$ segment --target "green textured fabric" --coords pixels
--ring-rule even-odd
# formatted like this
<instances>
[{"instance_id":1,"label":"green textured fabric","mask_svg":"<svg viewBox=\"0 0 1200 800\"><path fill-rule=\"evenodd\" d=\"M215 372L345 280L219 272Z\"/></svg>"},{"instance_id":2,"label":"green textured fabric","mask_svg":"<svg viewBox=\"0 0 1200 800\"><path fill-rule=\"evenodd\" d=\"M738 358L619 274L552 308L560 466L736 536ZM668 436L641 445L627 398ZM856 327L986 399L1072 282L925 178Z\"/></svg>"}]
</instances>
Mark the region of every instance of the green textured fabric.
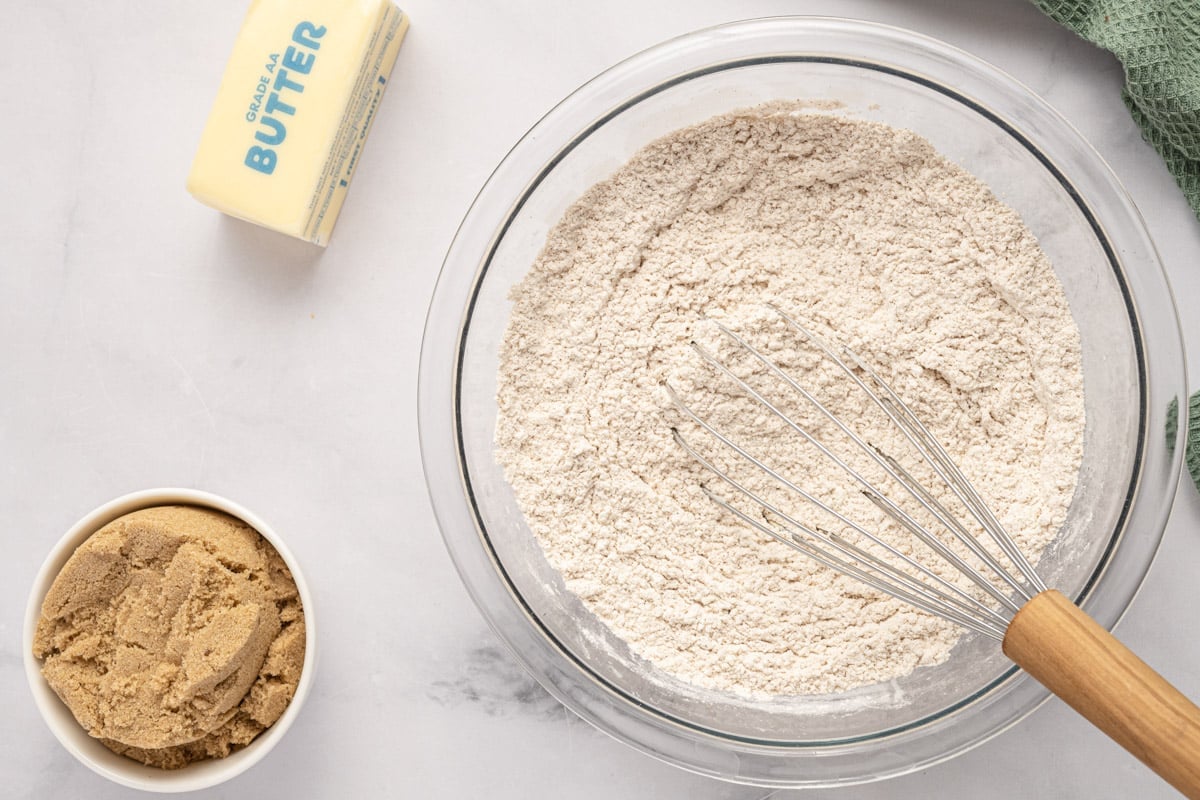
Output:
<instances>
[{"instance_id":1,"label":"green textured fabric","mask_svg":"<svg viewBox=\"0 0 1200 800\"><path fill-rule=\"evenodd\" d=\"M1200 392L1196 392L1191 396L1188 409L1189 425L1186 438L1186 451L1185 458L1187 469L1198 490L1200 490Z\"/></svg>"},{"instance_id":2,"label":"green textured fabric","mask_svg":"<svg viewBox=\"0 0 1200 800\"><path fill-rule=\"evenodd\" d=\"M1182 189L1194 213L1200 216L1200 0L1031 0L1043 12L1082 37L1113 53L1123 65L1126 79L1122 97L1147 141L1157 150ZM1188 404L1189 427L1186 439L1186 465L1194 484L1200 491L1200 391L1192 395ZM1174 440L1175 431L1168 431L1169 439Z\"/></svg>"},{"instance_id":3,"label":"green textured fabric","mask_svg":"<svg viewBox=\"0 0 1200 800\"><path fill-rule=\"evenodd\" d=\"M1184 459L1187 470L1198 490L1200 490L1200 390L1190 397L1185 415L1180 413L1178 401L1173 397L1168 407L1168 417L1165 428L1165 439L1169 448L1174 451L1178 437L1180 423L1186 423L1187 427L1183 442L1185 449Z\"/></svg>"},{"instance_id":4,"label":"green textured fabric","mask_svg":"<svg viewBox=\"0 0 1200 800\"><path fill-rule=\"evenodd\" d=\"M1147 141L1155 147L1176 179L1194 212L1200 216L1200 0L1032 0L1044 13L1086 39L1113 53L1124 66L1126 81L1123 91L1124 99Z\"/></svg>"}]
</instances>

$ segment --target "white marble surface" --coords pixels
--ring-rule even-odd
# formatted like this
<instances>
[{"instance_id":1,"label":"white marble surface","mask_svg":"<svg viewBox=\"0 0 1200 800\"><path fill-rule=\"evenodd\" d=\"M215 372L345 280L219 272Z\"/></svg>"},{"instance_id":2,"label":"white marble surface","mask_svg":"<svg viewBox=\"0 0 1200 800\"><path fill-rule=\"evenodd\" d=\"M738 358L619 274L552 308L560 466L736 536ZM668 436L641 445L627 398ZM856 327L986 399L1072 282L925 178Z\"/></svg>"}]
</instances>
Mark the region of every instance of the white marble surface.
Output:
<instances>
[{"instance_id":1,"label":"white marble surface","mask_svg":"<svg viewBox=\"0 0 1200 800\"><path fill-rule=\"evenodd\" d=\"M0 537L0 796L110 798L134 795L83 768L57 744L37 714L21 671L21 621L30 585L44 555L72 522L100 503L130 490L174 484L226 494L268 518L292 546L316 592L321 628L321 671L305 712L277 750L258 767L205 797L601 797L753 800L796 796L698 778L627 749L565 712L515 665L470 603L445 553L426 497L418 454L415 385L422 322L441 259L471 198L509 146L551 105L609 64L665 38L732 18L785 13L826 13L889 22L939 37L997 64L1042 94L1082 131L1125 182L1147 219L1184 308L1186 337L1200 352L1200 321L1189 305L1200 293L1200 227L1152 150L1142 142L1119 99L1120 69L1114 59L1057 28L1021 0L962 2L925 0L609 2L411 0L413 23L332 246L325 252L225 218L195 203L182 188L190 160L246 0L194 3L19 0L6 4L6 42L0 50L0 299ZM1171 797L1169 789L1057 702L986 745L945 765L863 789L808 792L807 798L960 797ZM1119 633L1189 695L1200 698L1200 641L1193 612L1200 555L1200 496L1183 484L1159 559Z\"/></svg>"}]
</instances>

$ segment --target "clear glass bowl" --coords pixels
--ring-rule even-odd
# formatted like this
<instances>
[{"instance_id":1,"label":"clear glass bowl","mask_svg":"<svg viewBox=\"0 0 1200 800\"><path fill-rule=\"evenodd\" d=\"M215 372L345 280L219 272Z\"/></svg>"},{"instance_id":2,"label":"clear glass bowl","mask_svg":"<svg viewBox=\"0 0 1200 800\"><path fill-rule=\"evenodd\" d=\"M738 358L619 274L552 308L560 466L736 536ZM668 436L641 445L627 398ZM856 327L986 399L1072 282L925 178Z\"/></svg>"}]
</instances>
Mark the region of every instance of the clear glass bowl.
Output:
<instances>
[{"instance_id":1,"label":"clear glass bowl","mask_svg":"<svg viewBox=\"0 0 1200 800\"><path fill-rule=\"evenodd\" d=\"M727 780L770 786L828 785L872 780L920 769L970 748L1020 720L1048 696L1044 689L1006 660L993 641L966 635L947 662L901 679L836 695L755 700L687 685L638 658L569 593L542 555L493 456L498 350L510 312L509 289L526 274L552 225L583 191L621 166L642 146L668 132L730 110L780 98L839 101L842 113L914 130L989 185L1035 232L1063 284L1082 337L1087 421L1082 472L1067 522L1038 565L1040 573L1107 627L1113 626L1136 593L1160 541L1179 476L1184 425L1177 418L1187 390L1182 342L1170 290L1139 214L1109 168L1072 127L1025 87L971 55L911 32L867 23L821 18L776 18L729 24L668 41L619 64L583 86L546 115L512 150L479 193L448 252L427 319L420 371L419 406L422 454L430 493L449 552L481 612L538 681L572 710L616 738L670 763Z\"/></svg>"}]
</instances>

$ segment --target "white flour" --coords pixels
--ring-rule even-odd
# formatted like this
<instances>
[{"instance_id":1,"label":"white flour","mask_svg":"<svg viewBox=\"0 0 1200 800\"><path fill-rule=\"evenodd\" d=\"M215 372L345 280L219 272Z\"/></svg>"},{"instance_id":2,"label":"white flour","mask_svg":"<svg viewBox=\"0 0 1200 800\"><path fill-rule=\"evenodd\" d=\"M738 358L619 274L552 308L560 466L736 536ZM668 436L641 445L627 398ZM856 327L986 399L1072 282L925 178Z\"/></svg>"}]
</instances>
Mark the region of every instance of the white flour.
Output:
<instances>
[{"instance_id":1,"label":"white flour","mask_svg":"<svg viewBox=\"0 0 1200 800\"><path fill-rule=\"evenodd\" d=\"M1063 522L1079 469L1084 418L1078 333L1050 264L1018 217L971 175L940 157L922 137L884 126L775 104L711 120L656 141L579 199L550 233L543 252L513 295L515 306L503 346L498 390L497 457L547 558L591 611L642 656L670 674L702 686L745 693L802 694L834 692L895 677L946 659L960 629L877 594L756 533L700 494L700 483L733 497L671 441L673 425L725 465L736 465L675 410L661 384L669 380L705 417L807 489L897 541L905 541L832 466L704 366L687 344L696 338L748 375L755 373L703 317L721 320L770 354L898 459L907 455L897 433L880 424L846 380L818 362L762 303L771 302L848 344L890 381L956 458L1026 553L1035 558ZM776 499L784 496L770 481L736 466L740 479ZM827 526L802 504L790 503L800 517ZM801 402L787 408L821 431Z\"/></svg>"}]
</instances>

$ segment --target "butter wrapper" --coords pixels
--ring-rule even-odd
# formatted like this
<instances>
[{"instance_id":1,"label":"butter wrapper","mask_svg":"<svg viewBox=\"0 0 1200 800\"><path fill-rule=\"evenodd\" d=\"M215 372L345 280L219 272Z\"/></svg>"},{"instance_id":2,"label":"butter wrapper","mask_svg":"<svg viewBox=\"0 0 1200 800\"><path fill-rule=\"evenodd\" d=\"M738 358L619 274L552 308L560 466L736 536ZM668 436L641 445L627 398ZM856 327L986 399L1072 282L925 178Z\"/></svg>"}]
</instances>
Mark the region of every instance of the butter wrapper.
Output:
<instances>
[{"instance_id":1,"label":"butter wrapper","mask_svg":"<svg viewBox=\"0 0 1200 800\"><path fill-rule=\"evenodd\" d=\"M410 20L389 0L255 0L247 13L205 127L186 187L197 200L232 216L321 245L328 244Z\"/></svg>"}]
</instances>

